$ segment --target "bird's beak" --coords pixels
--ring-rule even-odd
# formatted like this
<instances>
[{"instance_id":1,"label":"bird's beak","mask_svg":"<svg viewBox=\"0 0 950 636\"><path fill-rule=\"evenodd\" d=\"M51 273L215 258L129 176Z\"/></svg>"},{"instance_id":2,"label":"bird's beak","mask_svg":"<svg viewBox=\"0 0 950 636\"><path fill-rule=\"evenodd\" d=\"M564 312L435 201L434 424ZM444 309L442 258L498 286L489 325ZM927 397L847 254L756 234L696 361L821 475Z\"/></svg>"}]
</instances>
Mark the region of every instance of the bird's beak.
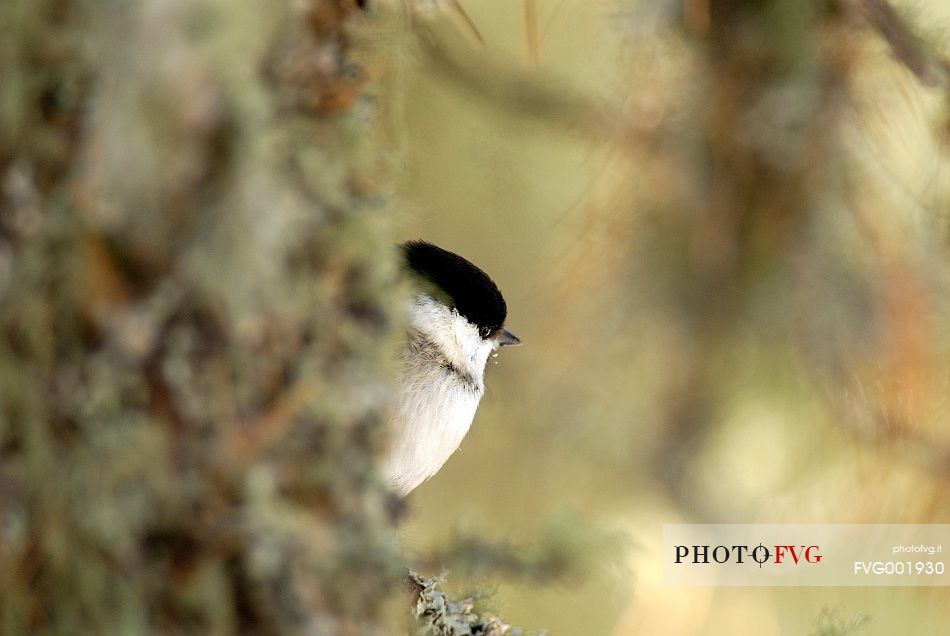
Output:
<instances>
[{"instance_id":1,"label":"bird's beak","mask_svg":"<svg viewBox=\"0 0 950 636\"><path fill-rule=\"evenodd\" d=\"M521 340L511 332L504 328L501 328L495 332L495 341L498 347L509 346L516 346L521 344Z\"/></svg>"}]
</instances>

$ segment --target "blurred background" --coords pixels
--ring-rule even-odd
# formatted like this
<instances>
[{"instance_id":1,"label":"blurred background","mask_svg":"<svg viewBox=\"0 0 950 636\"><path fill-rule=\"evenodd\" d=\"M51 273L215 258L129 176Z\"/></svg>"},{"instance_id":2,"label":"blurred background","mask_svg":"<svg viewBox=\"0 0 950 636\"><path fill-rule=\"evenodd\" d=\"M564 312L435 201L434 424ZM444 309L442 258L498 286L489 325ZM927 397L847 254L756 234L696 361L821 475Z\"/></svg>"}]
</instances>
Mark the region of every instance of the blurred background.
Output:
<instances>
[{"instance_id":1,"label":"blurred background","mask_svg":"<svg viewBox=\"0 0 950 636\"><path fill-rule=\"evenodd\" d=\"M464 604L450 605L479 634L492 613L530 633L593 636L950 634L947 588L674 588L663 585L659 547L663 523L950 523L950 218L950 7L945 0L286 0L127 0L3 0L0 9L0 634L391 635L440 621L420 599L432 591L424 580L404 594L407 565L428 578L444 571L450 599L473 595L480 620ZM393 243L420 237L466 256L492 274L509 302L509 326L526 344L490 360L486 393L471 431L444 469L399 505L377 474L405 296Z\"/></svg>"},{"instance_id":2,"label":"blurred background","mask_svg":"<svg viewBox=\"0 0 950 636\"><path fill-rule=\"evenodd\" d=\"M901 48L901 33L880 3L710 3L702 0L617 2L484 0L423 15L421 44L391 65L388 123L400 193L407 209L397 228L398 239L424 238L462 254L492 273L509 302L509 326L525 343L489 364L486 396L468 437L439 475L412 493L403 541L423 567L445 566L460 589L473 580L494 592L484 601L509 623L550 633L624 636L636 634L944 634L950 627L950 597L940 588L684 589L664 587L657 551L664 522L943 523L950 522L947 304L950 171L947 67L927 65L946 52L950 7L938 0L894 4L927 42ZM482 570L466 553L467 537L523 545L598 542L597 533L626 535L625 546L578 559L579 574L551 581L518 567Z\"/></svg>"}]
</instances>

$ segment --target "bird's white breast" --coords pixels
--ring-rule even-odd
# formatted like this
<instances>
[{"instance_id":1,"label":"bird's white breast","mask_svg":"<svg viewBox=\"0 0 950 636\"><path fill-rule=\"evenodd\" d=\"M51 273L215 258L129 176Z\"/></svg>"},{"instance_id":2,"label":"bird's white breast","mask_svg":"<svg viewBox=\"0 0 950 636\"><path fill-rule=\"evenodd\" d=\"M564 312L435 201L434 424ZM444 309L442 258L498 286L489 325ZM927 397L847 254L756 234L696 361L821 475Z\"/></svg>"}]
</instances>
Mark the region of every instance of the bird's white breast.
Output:
<instances>
[{"instance_id":1,"label":"bird's white breast","mask_svg":"<svg viewBox=\"0 0 950 636\"><path fill-rule=\"evenodd\" d=\"M409 339L403 361L403 370L397 390L397 397L389 416L390 447L382 467L390 484L399 495L404 496L438 471L459 446L470 427L484 390L483 380L484 368L493 345L479 336L477 329L457 313L428 296L420 295L411 307Z\"/></svg>"},{"instance_id":2,"label":"bird's white breast","mask_svg":"<svg viewBox=\"0 0 950 636\"><path fill-rule=\"evenodd\" d=\"M391 443L390 451L384 468L390 483L399 495L404 496L438 471L459 446L470 427L483 391L480 387L467 386L451 371L442 367L414 365L403 379L399 399L390 419Z\"/></svg>"}]
</instances>

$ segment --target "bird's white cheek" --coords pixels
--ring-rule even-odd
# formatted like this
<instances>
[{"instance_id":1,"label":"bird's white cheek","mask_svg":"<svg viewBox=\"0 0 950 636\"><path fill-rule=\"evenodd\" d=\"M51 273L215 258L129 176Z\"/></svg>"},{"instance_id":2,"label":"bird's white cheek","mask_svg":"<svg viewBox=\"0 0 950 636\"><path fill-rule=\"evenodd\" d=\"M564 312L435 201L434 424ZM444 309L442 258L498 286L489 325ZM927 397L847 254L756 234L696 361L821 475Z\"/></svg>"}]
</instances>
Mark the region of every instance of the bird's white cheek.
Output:
<instances>
[{"instance_id":1,"label":"bird's white cheek","mask_svg":"<svg viewBox=\"0 0 950 636\"><path fill-rule=\"evenodd\" d=\"M483 341L476 346L470 358L472 368L478 370L480 374L484 374L484 369L489 358L495 350L496 348L491 341Z\"/></svg>"}]
</instances>

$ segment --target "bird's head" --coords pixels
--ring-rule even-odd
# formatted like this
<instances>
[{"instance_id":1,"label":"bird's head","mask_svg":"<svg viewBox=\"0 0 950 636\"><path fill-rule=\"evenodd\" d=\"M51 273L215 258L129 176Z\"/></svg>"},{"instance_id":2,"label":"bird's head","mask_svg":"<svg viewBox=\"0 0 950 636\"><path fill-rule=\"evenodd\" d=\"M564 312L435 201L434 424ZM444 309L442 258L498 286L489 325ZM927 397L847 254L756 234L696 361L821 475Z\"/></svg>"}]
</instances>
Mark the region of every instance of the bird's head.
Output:
<instances>
[{"instance_id":1,"label":"bird's head","mask_svg":"<svg viewBox=\"0 0 950 636\"><path fill-rule=\"evenodd\" d=\"M507 313L506 303L496 284L486 273L465 258L426 242L417 240L404 243L402 247L406 263L422 285L423 291L415 297L410 314L410 325L440 346L449 354L460 357L483 368L489 354L500 347L520 344L520 340L504 326Z\"/></svg>"}]
</instances>

